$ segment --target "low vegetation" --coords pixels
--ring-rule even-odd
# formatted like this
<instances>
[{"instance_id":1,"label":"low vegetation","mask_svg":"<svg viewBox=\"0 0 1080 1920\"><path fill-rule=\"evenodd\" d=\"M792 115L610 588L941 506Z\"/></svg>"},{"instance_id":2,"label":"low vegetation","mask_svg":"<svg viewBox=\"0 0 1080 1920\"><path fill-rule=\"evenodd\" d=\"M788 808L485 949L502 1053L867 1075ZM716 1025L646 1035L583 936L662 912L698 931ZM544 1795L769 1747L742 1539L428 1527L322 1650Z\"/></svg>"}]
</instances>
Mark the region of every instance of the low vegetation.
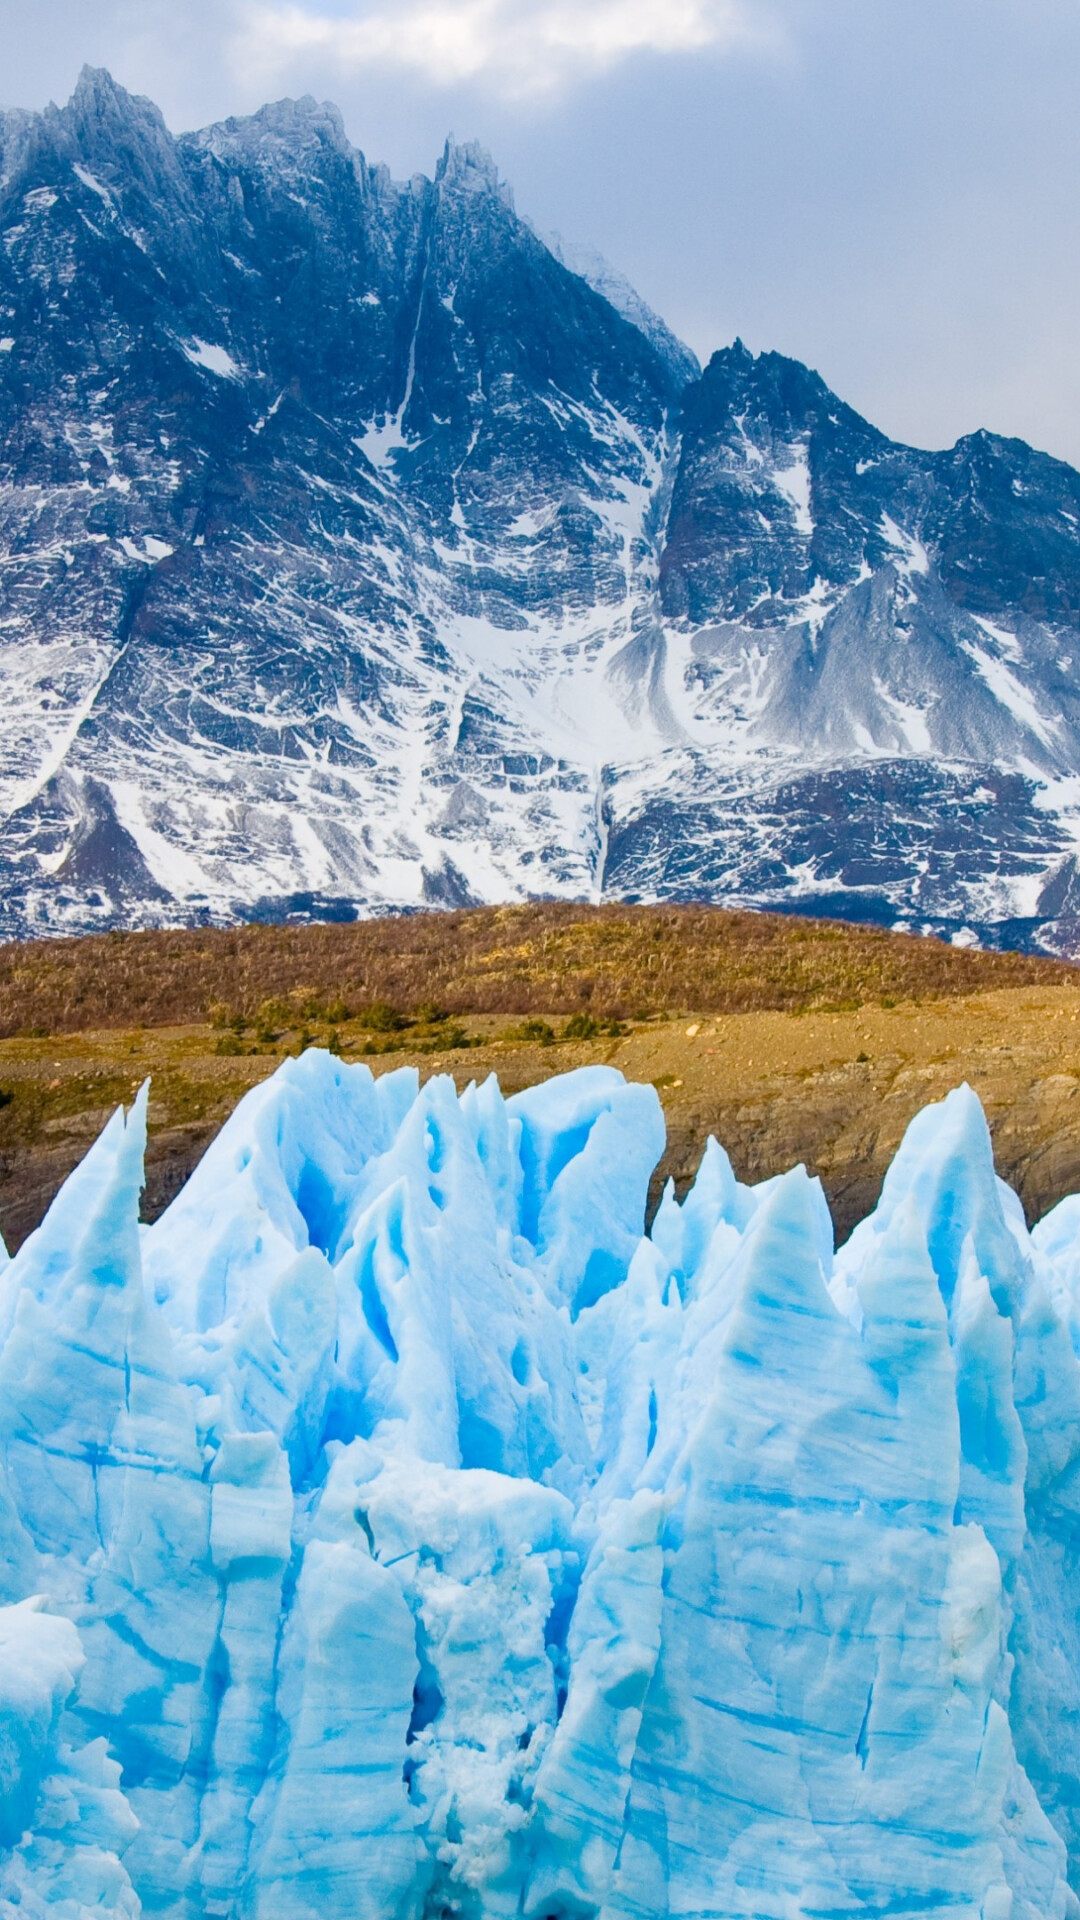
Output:
<instances>
[{"instance_id":1,"label":"low vegetation","mask_svg":"<svg viewBox=\"0 0 1080 1920\"><path fill-rule=\"evenodd\" d=\"M842 1234L874 1203L883 1169L916 1110L967 1078L985 1100L1002 1173L1016 1184L1032 1219L1080 1182L1080 968L1014 955L980 954L852 927L699 909L538 907L388 920L357 926L143 934L0 948L0 1230L12 1249L26 1236L118 1102L128 1103L144 1077L152 1080L145 1216L151 1219L168 1203L239 1099L287 1058L315 1044L379 1073L404 1066L453 1076L459 1086L495 1071L508 1093L578 1065L605 1062L655 1086L665 1108L669 1144L652 1195L670 1174L681 1191L693 1174L709 1131L728 1146L740 1177L758 1180L802 1160L822 1176Z\"/></svg>"},{"instance_id":2,"label":"low vegetation","mask_svg":"<svg viewBox=\"0 0 1080 1920\"><path fill-rule=\"evenodd\" d=\"M568 1037L593 1037L602 1026L693 1010L706 1013L833 1010L1076 979L1076 970L1047 958L952 949L940 942L844 924L699 907L585 907L549 904L387 918L350 924L136 932L0 946L0 1037L41 1037L90 1029L174 1026L209 1022L221 1031L223 1051L243 1032L266 1044L283 1031L358 1023L383 1045L411 1028L434 1029L445 1019L484 1014L569 1022Z\"/></svg>"}]
</instances>

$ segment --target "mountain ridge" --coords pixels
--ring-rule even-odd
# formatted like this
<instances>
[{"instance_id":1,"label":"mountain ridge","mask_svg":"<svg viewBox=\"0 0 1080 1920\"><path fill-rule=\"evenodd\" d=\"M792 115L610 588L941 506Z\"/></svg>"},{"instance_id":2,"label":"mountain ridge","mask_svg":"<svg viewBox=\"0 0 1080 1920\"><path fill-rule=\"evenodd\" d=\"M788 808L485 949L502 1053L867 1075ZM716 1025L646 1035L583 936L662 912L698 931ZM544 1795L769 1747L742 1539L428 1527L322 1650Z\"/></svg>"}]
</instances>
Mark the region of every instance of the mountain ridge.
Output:
<instances>
[{"instance_id":1,"label":"mountain ridge","mask_svg":"<svg viewBox=\"0 0 1080 1920\"><path fill-rule=\"evenodd\" d=\"M473 144L448 142L434 176L396 182L349 143L338 111L306 97L173 138L156 107L88 68L67 107L0 117L0 711L0 933L352 914L530 898L710 899L920 928L964 941L1076 950L1080 827L1080 475L1023 444L979 432L936 454L894 444L797 362L733 344L688 383L686 352L647 308L570 270L517 212L493 161Z\"/></svg>"}]
</instances>

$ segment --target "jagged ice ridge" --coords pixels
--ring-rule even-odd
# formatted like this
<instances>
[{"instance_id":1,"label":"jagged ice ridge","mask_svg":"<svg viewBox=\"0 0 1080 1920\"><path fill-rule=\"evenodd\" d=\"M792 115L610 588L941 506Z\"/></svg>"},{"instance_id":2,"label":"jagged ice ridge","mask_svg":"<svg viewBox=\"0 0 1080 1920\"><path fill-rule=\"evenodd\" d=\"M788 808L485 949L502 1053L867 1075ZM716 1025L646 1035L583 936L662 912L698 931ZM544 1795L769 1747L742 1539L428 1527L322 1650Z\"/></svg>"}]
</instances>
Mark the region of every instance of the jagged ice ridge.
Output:
<instances>
[{"instance_id":1,"label":"jagged ice ridge","mask_svg":"<svg viewBox=\"0 0 1080 1920\"><path fill-rule=\"evenodd\" d=\"M664 1142L656 1093L597 1066L504 1100L494 1079L457 1095L450 1079L371 1072L310 1050L244 1099L172 1207L150 1228L138 1224L147 1095L112 1120L0 1281L0 1903L26 1916L393 1916L928 1915L999 1920L1075 1916L1080 1875L1080 1323L1080 1196L1063 1202L1029 1237L1016 1197L996 1179L983 1111L967 1087L915 1119L887 1176L879 1206L837 1255L821 1187L801 1169L748 1189L713 1140L681 1205L669 1188L644 1235L647 1184Z\"/></svg>"}]
</instances>

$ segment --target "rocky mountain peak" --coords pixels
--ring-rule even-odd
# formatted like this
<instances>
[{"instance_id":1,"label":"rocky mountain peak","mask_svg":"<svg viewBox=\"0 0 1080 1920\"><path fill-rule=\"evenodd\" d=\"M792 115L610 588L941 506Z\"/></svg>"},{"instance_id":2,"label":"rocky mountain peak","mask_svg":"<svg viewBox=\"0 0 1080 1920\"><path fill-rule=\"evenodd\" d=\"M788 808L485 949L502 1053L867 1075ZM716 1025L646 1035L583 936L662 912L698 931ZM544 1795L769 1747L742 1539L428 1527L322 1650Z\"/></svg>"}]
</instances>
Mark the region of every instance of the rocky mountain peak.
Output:
<instances>
[{"instance_id":1,"label":"rocky mountain peak","mask_svg":"<svg viewBox=\"0 0 1080 1920\"><path fill-rule=\"evenodd\" d=\"M109 70L84 63L65 111L72 121L93 120L103 123L122 124L126 122L147 120L164 129L165 123L159 108L146 96L132 94L116 81Z\"/></svg>"},{"instance_id":2,"label":"rocky mountain peak","mask_svg":"<svg viewBox=\"0 0 1080 1920\"><path fill-rule=\"evenodd\" d=\"M685 415L689 430L721 431L744 439L761 432L782 440L799 434L837 443L842 438L862 446L886 445L885 437L835 395L818 373L797 361L775 352L752 353L739 338L729 347L716 351L709 361L698 386L686 396Z\"/></svg>"},{"instance_id":3,"label":"rocky mountain peak","mask_svg":"<svg viewBox=\"0 0 1080 1920\"><path fill-rule=\"evenodd\" d=\"M160 110L150 99L127 92L106 69L84 65L69 102L55 114L55 124L62 145L77 149L87 160L99 161L107 174L122 184L133 171L143 180L157 168L168 165L173 145Z\"/></svg>"},{"instance_id":4,"label":"rocky mountain peak","mask_svg":"<svg viewBox=\"0 0 1080 1920\"><path fill-rule=\"evenodd\" d=\"M446 141L435 175L435 185L451 192L497 197L511 212L514 207L513 193L507 182L501 181L496 163L488 151L476 141L458 143L451 135Z\"/></svg>"},{"instance_id":5,"label":"rocky mountain peak","mask_svg":"<svg viewBox=\"0 0 1080 1920\"><path fill-rule=\"evenodd\" d=\"M316 163L324 149L349 158L355 153L348 139L339 109L330 102L318 102L311 94L295 98L285 98L266 105L250 116L233 117L182 138L181 144L210 151L224 160L245 159L268 169L285 165L289 160Z\"/></svg>"},{"instance_id":6,"label":"rocky mountain peak","mask_svg":"<svg viewBox=\"0 0 1080 1920\"><path fill-rule=\"evenodd\" d=\"M701 368L694 353L674 334L664 321L645 301L626 277L595 248L567 241L560 233L538 235L557 260L571 272L584 280L607 302L651 342L670 369L674 387L680 391L701 375Z\"/></svg>"}]
</instances>

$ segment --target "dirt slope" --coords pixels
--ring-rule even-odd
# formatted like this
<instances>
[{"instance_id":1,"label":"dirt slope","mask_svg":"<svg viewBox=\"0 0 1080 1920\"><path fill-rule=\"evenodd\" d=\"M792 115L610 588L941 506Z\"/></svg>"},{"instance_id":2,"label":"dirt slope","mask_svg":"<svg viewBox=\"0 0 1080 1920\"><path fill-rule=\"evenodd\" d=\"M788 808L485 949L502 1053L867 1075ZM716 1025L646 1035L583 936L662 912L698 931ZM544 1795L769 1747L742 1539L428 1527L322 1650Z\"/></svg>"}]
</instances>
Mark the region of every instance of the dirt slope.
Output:
<instances>
[{"instance_id":1,"label":"dirt slope","mask_svg":"<svg viewBox=\"0 0 1080 1920\"><path fill-rule=\"evenodd\" d=\"M138 1028L98 1027L84 1032L0 1040L0 1229L12 1248L36 1224L60 1182L85 1150L117 1100L128 1100L144 1076L153 1076L146 1215L152 1218L174 1193L239 1096L302 1044L330 1042L379 1073L411 1062L423 1075L450 1071L459 1085L495 1070L507 1092L588 1061L609 1060L630 1077L653 1081L665 1106L670 1144L655 1187L670 1172L680 1188L691 1178L709 1131L725 1143L742 1178L760 1179L802 1160L823 1178L842 1237L874 1202L883 1172L911 1116L965 1078L981 1095L991 1120L999 1169L1017 1188L1032 1220L1080 1182L1080 974L1062 969L1042 983L840 1009L756 1010L716 1014L686 1006L677 1015L622 1023L623 1031L567 1040L522 1031L523 1022L496 1013L373 1031L367 1020L312 1013L289 1027L198 1024ZM565 1014L551 1013L545 1024L558 1035L567 1024Z\"/></svg>"}]
</instances>

